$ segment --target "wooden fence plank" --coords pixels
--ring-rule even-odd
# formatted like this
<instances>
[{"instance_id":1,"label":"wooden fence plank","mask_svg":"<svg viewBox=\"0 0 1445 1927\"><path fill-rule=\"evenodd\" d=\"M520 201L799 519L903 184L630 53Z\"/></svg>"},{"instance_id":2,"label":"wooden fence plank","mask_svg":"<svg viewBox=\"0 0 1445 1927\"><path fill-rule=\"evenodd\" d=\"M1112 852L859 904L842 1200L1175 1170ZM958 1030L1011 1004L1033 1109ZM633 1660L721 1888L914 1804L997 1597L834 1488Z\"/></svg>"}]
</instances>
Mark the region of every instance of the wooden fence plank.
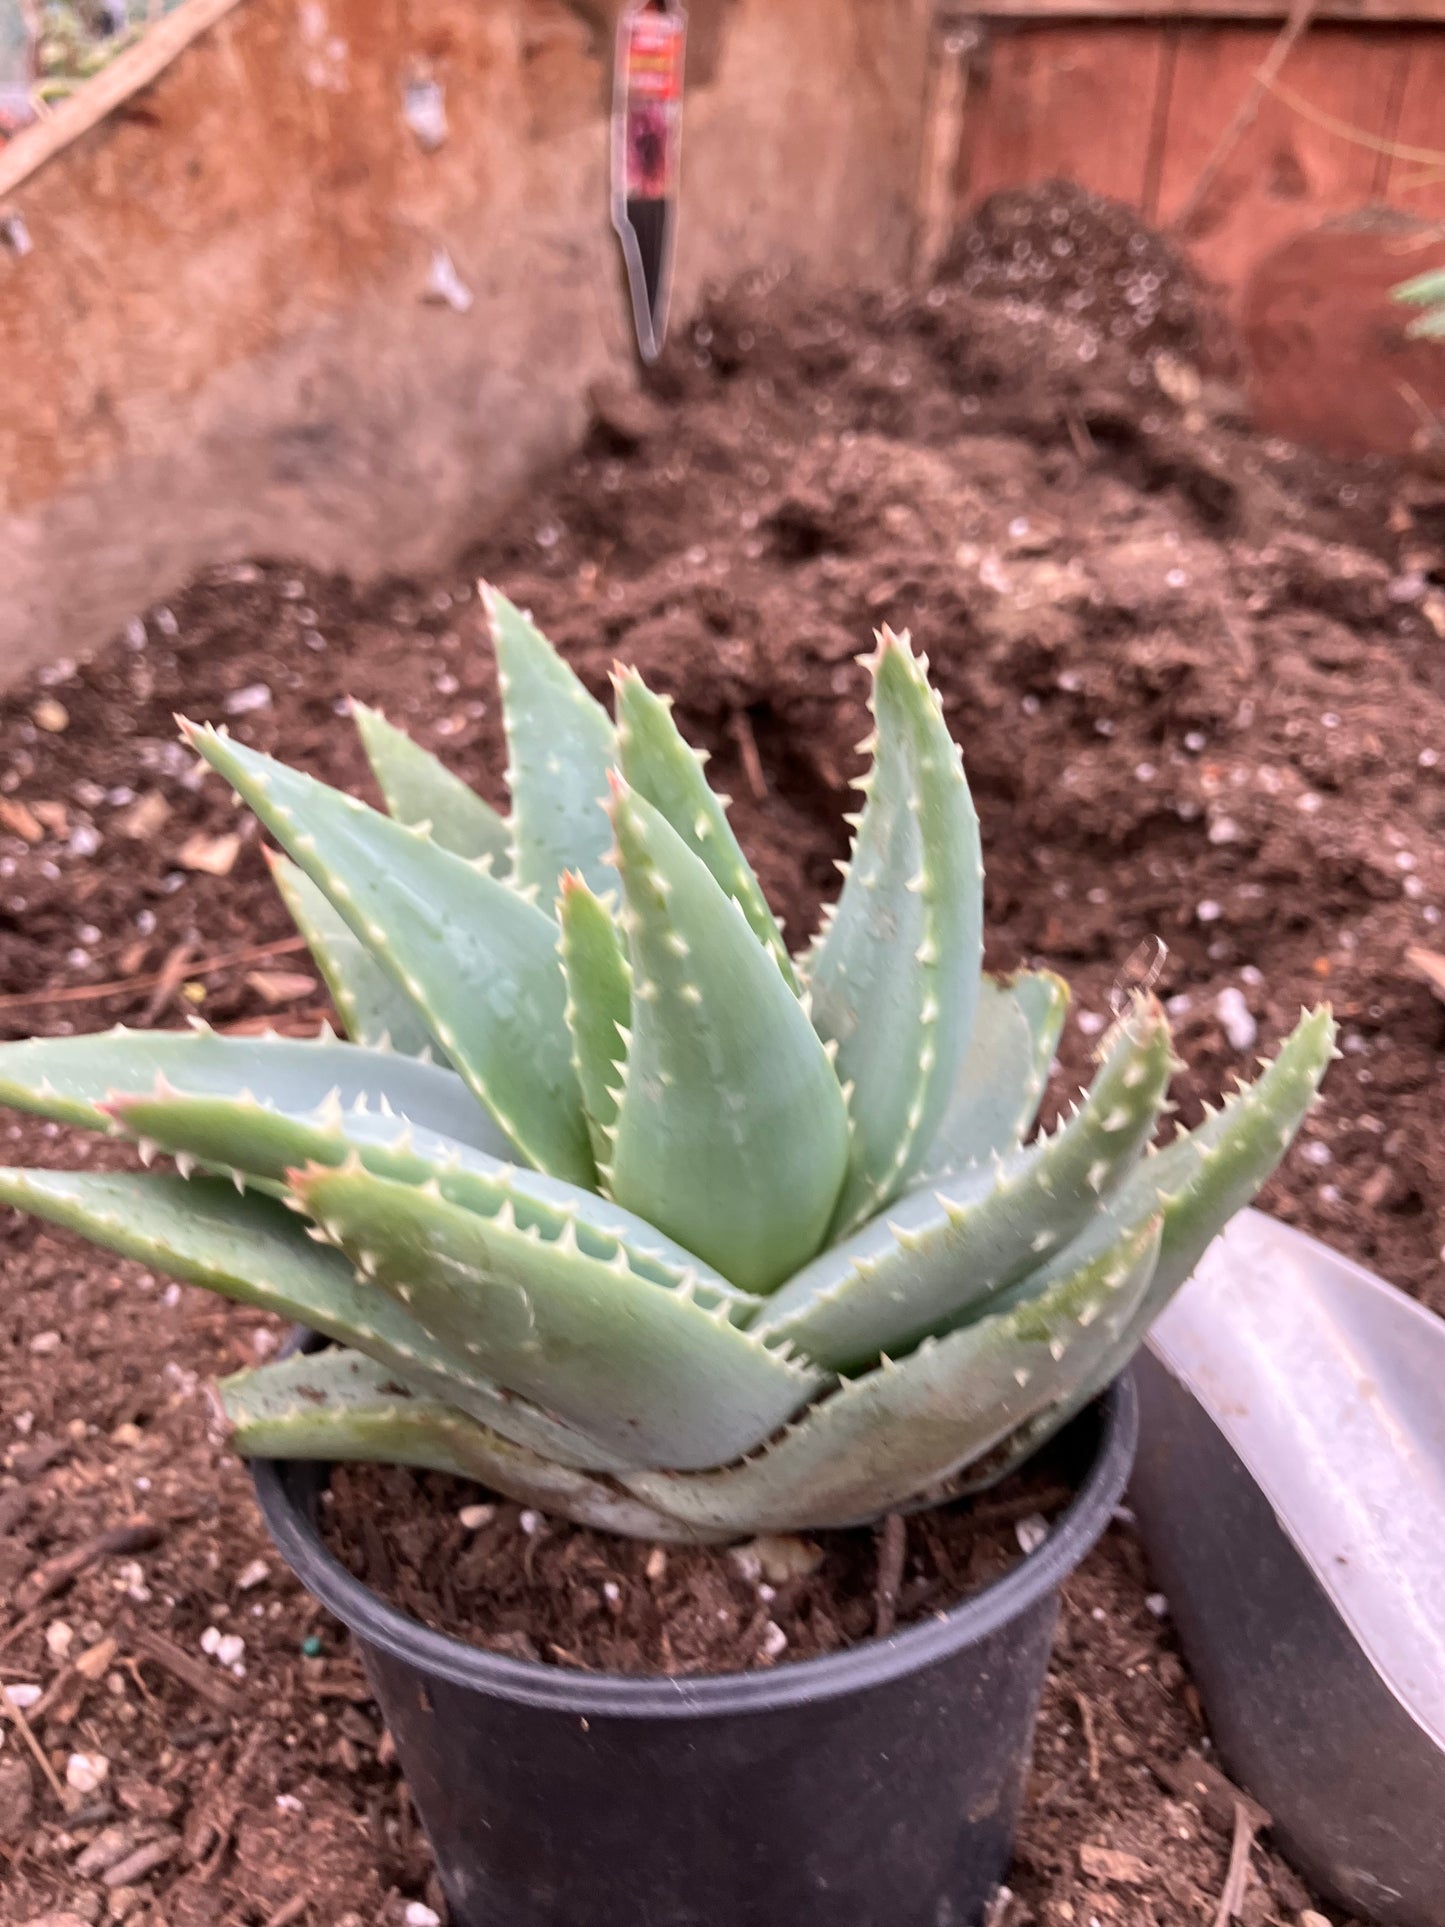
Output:
<instances>
[{"instance_id":1,"label":"wooden fence plank","mask_svg":"<svg viewBox=\"0 0 1445 1927\"><path fill-rule=\"evenodd\" d=\"M985 52L976 113L970 109L971 137L965 136L963 193L973 204L995 189L1048 178L1066 178L1099 193L1137 205L1144 203L1149 172L1155 105L1167 75L1164 31L1151 24L1055 25L994 34Z\"/></svg>"},{"instance_id":2,"label":"wooden fence plank","mask_svg":"<svg viewBox=\"0 0 1445 1927\"><path fill-rule=\"evenodd\" d=\"M1366 204L1375 187L1379 153L1295 111L1276 94L1268 94L1191 217L1184 238L1206 275L1237 291L1254 263L1294 234ZM1158 217L1166 225L1185 209L1218 136L1250 84L1274 37L1267 27L1183 27L1173 84L1173 103L1161 172ZM1365 140L1386 141L1393 137L1407 47L1398 32L1378 27L1315 29L1295 48L1281 76L1292 92L1335 122L1358 130Z\"/></svg>"},{"instance_id":3,"label":"wooden fence plank","mask_svg":"<svg viewBox=\"0 0 1445 1927\"><path fill-rule=\"evenodd\" d=\"M1432 164L1415 157L1391 156L1384 191L1390 204L1431 220L1445 220L1445 31L1414 30L1405 38L1408 67L1394 138L1396 145L1443 154L1441 160Z\"/></svg>"},{"instance_id":4,"label":"wooden fence plank","mask_svg":"<svg viewBox=\"0 0 1445 1927\"><path fill-rule=\"evenodd\" d=\"M1259 420L1266 428L1350 456L1376 451L1402 454L1415 447L1432 445L1432 421L1445 420L1445 357L1434 342L1406 339L1407 313L1389 297L1402 275L1401 244L1420 237L1415 224L1396 215L1367 212L1295 234L1258 264L1240 293L1239 310L1250 372L1250 389ZM1434 243L1415 252L1404 270L1445 266L1445 237L1438 231Z\"/></svg>"},{"instance_id":5,"label":"wooden fence plank","mask_svg":"<svg viewBox=\"0 0 1445 1927\"><path fill-rule=\"evenodd\" d=\"M1135 19L1191 21L1283 21L1289 9L1283 0L983 0L967 12L981 19L1097 21ZM1408 22L1445 26L1445 8L1440 0L1320 0L1313 10L1316 20L1361 23Z\"/></svg>"}]
</instances>

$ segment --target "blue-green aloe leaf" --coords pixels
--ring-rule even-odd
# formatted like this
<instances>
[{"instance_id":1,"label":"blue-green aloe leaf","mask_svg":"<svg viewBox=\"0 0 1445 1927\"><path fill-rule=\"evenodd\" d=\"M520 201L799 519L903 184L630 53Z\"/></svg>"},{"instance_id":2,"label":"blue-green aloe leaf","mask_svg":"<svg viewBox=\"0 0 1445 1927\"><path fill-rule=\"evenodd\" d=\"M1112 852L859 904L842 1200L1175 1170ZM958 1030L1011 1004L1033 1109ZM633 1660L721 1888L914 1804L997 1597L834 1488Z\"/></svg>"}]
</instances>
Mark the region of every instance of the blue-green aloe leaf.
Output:
<instances>
[{"instance_id":1,"label":"blue-green aloe leaf","mask_svg":"<svg viewBox=\"0 0 1445 1927\"><path fill-rule=\"evenodd\" d=\"M558 904L559 950L568 992L566 1016L583 1103L596 1161L605 1170L611 1155L611 1133L615 1124L632 1013L631 970L622 939L609 908L575 873L565 872Z\"/></svg>"},{"instance_id":2,"label":"blue-green aloe leaf","mask_svg":"<svg viewBox=\"0 0 1445 1927\"><path fill-rule=\"evenodd\" d=\"M239 1181L284 1191L287 1171L305 1165L338 1167L355 1156L366 1170L411 1186L434 1182L448 1201L487 1217L509 1208L520 1225L554 1241L567 1235L569 1224L585 1254L606 1263L624 1262L637 1276L671 1288L685 1284L704 1290L712 1303L726 1296L735 1302L737 1322L748 1322L760 1303L736 1292L692 1254L614 1202L561 1180L504 1162L384 1111L360 1107L344 1110L335 1100L310 1113L291 1113L264 1106L247 1097L183 1096L162 1088L147 1094L119 1095L108 1102L106 1111L144 1146L171 1154L187 1172L193 1165L230 1170Z\"/></svg>"},{"instance_id":3,"label":"blue-green aloe leaf","mask_svg":"<svg viewBox=\"0 0 1445 1927\"><path fill-rule=\"evenodd\" d=\"M1208 1246L1234 1215L1248 1204L1283 1159L1314 1101L1334 1049L1336 1026L1327 1005L1305 1013L1272 1062L1264 1059L1261 1076L1226 1099L1223 1106L1139 1166L1110 1201L1107 1218L1124 1236L1153 1210L1163 1214L1160 1254L1151 1286L1098 1364L1053 1405L1022 1428L991 1461L978 1486L995 1483L1031 1455L1122 1372L1151 1325L1191 1275Z\"/></svg>"},{"instance_id":4,"label":"blue-green aloe leaf","mask_svg":"<svg viewBox=\"0 0 1445 1927\"><path fill-rule=\"evenodd\" d=\"M625 1463L549 1415L501 1392L465 1366L388 1294L358 1282L351 1264L339 1252L311 1240L299 1218L271 1198L239 1194L225 1180L11 1169L0 1171L0 1200L85 1236L91 1241L169 1275L307 1326L364 1352L413 1388L450 1403L520 1443L574 1466L613 1470Z\"/></svg>"},{"instance_id":5,"label":"blue-green aloe leaf","mask_svg":"<svg viewBox=\"0 0 1445 1927\"><path fill-rule=\"evenodd\" d=\"M353 700L352 711L364 748L390 814L407 827L425 826L435 843L466 859L490 859L492 875L505 878L511 867L510 836L504 819L460 778L377 711Z\"/></svg>"},{"instance_id":6,"label":"blue-green aloe leaf","mask_svg":"<svg viewBox=\"0 0 1445 1927\"><path fill-rule=\"evenodd\" d=\"M564 869L578 871L595 891L605 891L610 880L603 860L611 840L604 811L608 772L617 757L613 725L605 712L530 619L499 592L483 584L483 598L494 641L508 747L514 872L519 890L538 890L550 904Z\"/></svg>"},{"instance_id":7,"label":"blue-green aloe leaf","mask_svg":"<svg viewBox=\"0 0 1445 1927\"><path fill-rule=\"evenodd\" d=\"M358 1352L333 1349L278 1361L221 1379L215 1390L228 1442L245 1457L377 1461L418 1467L467 1477L523 1505L557 1511L585 1525L645 1539L667 1541L698 1537L608 1482L562 1464L469 1418L443 1401L414 1391L387 1369Z\"/></svg>"},{"instance_id":8,"label":"blue-green aloe leaf","mask_svg":"<svg viewBox=\"0 0 1445 1927\"><path fill-rule=\"evenodd\" d=\"M842 895L804 970L818 1034L838 1047L837 1074L849 1092L852 1138L849 1174L839 1202L832 1235L845 1235L897 1195L924 1161L949 1102L972 1032L982 952L982 872L978 827L957 747L949 735L938 698L907 642L884 629L872 664L876 749Z\"/></svg>"},{"instance_id":9,"label":"blue-green aloe leaf","mask_svg":"<svg viewBox=\"0 0 1445 1927\"><path fill-rule=\"evenodd\" d=\"M1221 1107L1136 1168L1109 1203L1108 1215L1126 1231L1148 1211L1162 1210L1163 1227L1158 1267L1148 1294L1123 1340L1133 1350L1154 1318L1192 1274L1202 1255L1228 1221L1249 1203L1283 1159L1313 1103L1335 1048L1336 1025L1328 1005L1301 1013L1301 1018L1273 1060L1262 1060L1262 1075L1229 1095Z\"/></svg>"},{"instance_id":10,"label":"blue-green aloe leaf","mask_svg":"<svg viewBox=\"0 0 1445 1927\"><path fill-rule=\"evenodd\" d=\"M314 882L289 859L267 851L267 859L276 887L323 977L336 1010L350 1038L360 1045L391 1049L415 1057L434 1052L433 1038L411 1003Z\"/></svg>"},{"instance_id":11,"label":"blue-green aloe leaf","mask_svg":"<svg viewBox=\"0 0 1445 1927\"><path fill-rule=\"evenodd\" d=\"M646 1502L695 1527L718 1531L786 1531L852 1525L876 1518L971 1464L1060 1395L1103 1354L1147 1288L1158 1252L1158 1220L1122 1240L1095 1233L1076 1250L1045 1268L1028 1300L923 1345L900 1363L890 1361L823 1398L763 1454L723 1471L687 1478L665 1471L623 1475L625 1484Z\"/></svg>"},{"instance_id":12,"label":"blue-green aloe leaf","mask_svg":"<svg viewBox=\"0 0 1445 1927\"><path fill-rule=\"evenodd\" d=\"M1069 993L1064 981L1050 972L1021 972L1009 979L983 975L971 1039L944 1116L918 1175L920 1182L988 1159L994 1152L1009 1153L1025 1139L1035 1122L1066 1013Z\"/></svg>"},{"instance_id":13,"label":"blue-green aloe leaf","mask_svg":"<svg viewBox=\"0 0 1445 1927\"><path fill-rule=\"evenodd\" d=\"M0 1103L89 1129L112 1131L115 1122L103 1107L114 1094L152 1089L160 1079L172 1092L228 1098L248 1097L255 1106L302 1113L314 1111L330 1098L348 1109L363 1101L503 1160L515 1154L510 1144L455 1072L399 1053L340 1043L328 1030L308 1041L276 1036L228 1036L200 1026L192 1030L147 1032L124 1029L62 1038L40 1038L0 1044Z\"/></svg>"},{"instance_id":14,"label":"blue-green aloe leaf","mask_svg":"<svg viewBox=\"0 0 1445 1927\"><path fill-rule=\"evenodd\" d=\"M1422 306L1427 311L1412 322L1406 332L1413 337L1445 340L1445 269L1433 269L1418 275L1392 289L1393 298L1400 302Z\"/></svg>"},{"instance_id":15,"label":"blue-green aloe leaf","mask_svg":"<svg viewBox=\"0 0 1445 1927\"><path fill-rule=\"evenodd\" d=\"M490 873L343 793L208 728L182 725L188 741L237 791L405 991L450 1061L528 1163L578 1183L589 1184L596 1176L564 1019L565 993L552 919Z\"/></svg>"},{"instance_id":16,"label":"blue-green aloe leaf","mask_svg":"<svg viewBox=\"0 0 1445 1927\"><path fill-rule=\"evenodd\" d=\"M803 1269L773 1298L755 1328L761 1334L787 1337L829 1368L849 1371L883 1352L898 1353L989 1308L991 1303L1079 1234L1138 1160L1159 1119L1173 1063L1167 1024L1158 1003L1140 998L1106 1044L1105 1060L1083 1105L1056 1133L1023 1150L910 1192L883 1215Z\"/></svg>"},{"instance_id":17,"label":"blue-green aloe leaf","mask_svg":"<svg viewBox=\"0 0 1445 1927\"><path fill-rule=\"evenodd\" d=\"M617 740L622 774L635 791L658 810L691 851L704 862L725 893L736 901L757 937L772 951L789 987L799 989L784 939L760 885L728 822L724 800L711 789L702 773L703 753L688 745L671 717L671 700L651 692L635 669L618 669L612 678L616 692Z\"/></svg>"},{"instance_id":18,"label":"blue-green aloe leaf","mask_svg":"<svg viewBox=\"0 0 1445 1927\"><path fill-rule=\"evenodd\" d=\"M625 903L621 918L632 968L633 1016L611 1158L602 1171L613 1197L664 1229L746 1291L770 1291L819 1248L834 1208L848 1152L844 1101L826 1050L740 909L655 809L617 780L612 813Z\"/></svg>"},{"instance_id":19,"label":"blue-green aloe leaf","mask_svg":"<svg viewBox=\"0 0 1445 1927\"><path fill-rule=\"evenodd\" d=\"M339 1169L313 1167L292 1177L292 1192L330 1239L439 1337L459 1345L480 1372L514 1392L537 1401L608 1448L641 1463L696 1467L726 1461L757 1445L804 1405L823 1382L822 1375L782 1349L768 1347L732 1322L733 1304L688 1286L668 1289L637 1276L621 1258L609 1265L583 1253L572 1224L550 1239L537 1222L523 1227L508 1206L489 1219L450 1203L435 1186L410 1186L375 1177L357 1162Z\"/></svg>"},{"instance_id":20,"label":"blue-green aloe leaf","mask_svg":"<svg viewBox=\"0 0 1445 1927\"><path fill-rule=\"evenodd\" d=\"M1425 305L1445 301L1445 269L1438 268L1425 271L1392 289L1394 298L1403 302Z\"/></svg>"}]
</instances>

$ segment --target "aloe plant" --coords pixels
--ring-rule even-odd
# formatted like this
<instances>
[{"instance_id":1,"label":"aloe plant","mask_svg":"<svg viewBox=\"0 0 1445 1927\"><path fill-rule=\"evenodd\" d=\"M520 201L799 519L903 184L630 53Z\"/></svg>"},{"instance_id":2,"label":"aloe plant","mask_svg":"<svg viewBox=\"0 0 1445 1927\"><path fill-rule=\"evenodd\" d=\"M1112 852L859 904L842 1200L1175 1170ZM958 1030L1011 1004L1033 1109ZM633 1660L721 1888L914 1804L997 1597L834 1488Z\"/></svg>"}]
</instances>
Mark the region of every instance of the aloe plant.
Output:
<instances>
[{"instance_id":1,"label":"aloe plant","mask_svg":"<svg viewBox=\"0 0 1445 1927\"><path fill-rule=\"evenodd\" d=\"M982 972L980 836L959 753L909 639L883 630L872 658L873 757L841 894L807 952L795 958L666 700L619 670L615 724L525 616L488 591L505 711L513 808L504 820L405 735L366 709L356 715L388 815L210 729L183 723L185 739L249 804L285 854L271 858L279 889L320 966L351 1041L124 1031L0 1046L0 1101L134 1140L147 1167L163 1153L171 1172L0 1171L1 1198L157 1268L311 1326L334 1347L238 1373L217 1388L229 1434L243 1454L381 1459L469 1474L511 1497L625 1534L695 1540L859 1523L989 1481L1029 1454L1116 1374L1214 1235L1275 1168L1315 1096L1335 1035L1327 1009L1305 1014L1272 1063L1194 1130L1153 1148L1175 1062L1163 1010L1137 995L1102 1044L1093 1084L1053 1133L1033 1134L1068 995L1051 974Z\"/></svg>"},{"instance_id":2,"label":"aloe plant","mask_svg":"<svg viewBox=\"0 0 1445 1927\"><path fill-rule=\"evenodd\" d=\"M1424 311L1410 323L1407 331L1411 336L1445 340L1445 270L1437 268L1420 274L1391 289L1394 300L1420 307Z\"/></svg>"}]
</instances>

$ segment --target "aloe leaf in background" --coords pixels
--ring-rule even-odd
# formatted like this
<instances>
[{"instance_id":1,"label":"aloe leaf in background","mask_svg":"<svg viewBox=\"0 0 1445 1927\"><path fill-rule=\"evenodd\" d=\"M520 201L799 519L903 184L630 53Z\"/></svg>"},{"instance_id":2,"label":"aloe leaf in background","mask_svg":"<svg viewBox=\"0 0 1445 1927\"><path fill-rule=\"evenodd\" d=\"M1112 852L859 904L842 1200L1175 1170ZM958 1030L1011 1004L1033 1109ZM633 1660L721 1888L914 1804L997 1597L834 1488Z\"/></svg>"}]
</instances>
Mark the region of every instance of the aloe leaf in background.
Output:
<instances>
[{"instance_id":1,"label":"aloe leaf in background","mask_svg":"<svg viewBox=\"0 0 1445 1927\"><path fill-rule=\"evenodd\" d=\"M846 1235L899 1193L925 1158L947 1104L972 1033L982 951L982 871L978 827L957 748L948 734L939 701L906 639L883 630L872 663L876 750L842 893L826 933L807 961L805 974L818 1034L837 1046L837 1075L850 1094L851 1164L834 1221L833 1235Z\"/></svg>"},{"instance_id":2,"label":"aloe leaf in background","mask_svg":"<svg viewBox=\"0 0 1445 1927\"><path fill-rule=\"evenodd\" d=\"M670 700L650 691L635 668L615 673L618 751L621 771L627 783L662 815L690 850L704 862L724 892L736 901L756 935L772 951L790 988L799 988L780 928L728 822L724 802L704 780L702 754L686 743L672 718Z\"/></svg>"},{"instance_id":3,"label":"aloe leaf in background","mask_svg":"<svg viewBox=\"0 0 1445 1927\"><path fill-rule=\"evenodd\" d=\"M847 1128L843 1099L831 1064L803 1009L736 904L657 812L618 780L612 812L625 905L621 918L632 968L633 1016L612 1153L603 1173L613 1197L660 1226L746 1290L770 1291L819 1248L836 1200L846 1158Z\"/></svg>"},{"instance_id":4,"label":"aloe leaf in background","mask_svg":"<svg viewBox=\"0 0 1445 1927\"><path fill-rule=\"evenodd\" d=\"M934 1141L917 1177L920 1182L989 1158L995 1152L1009 1152L1025 1139L1035 1122L1067 1009L1068 989L1062 979L1049 972L1023 972L1003 980L985 974L980 983L972 1037Z\"/></svg>"},{"instance_id":5,"label":"aloe leaf in background","mask_svg":"<svg viewBox=\"0 0 1445 1927\"><path fill-rule=\"evenodd\" d=\"M353 700L352 715L390 815L406 827L425 826L433 840L446 850L468 859L491 859L492 874L500 878L510 873L510 836L504 819L472 789L379 712Z\"/></svg>"},{"instance_id":6,"label":"aloe leaf in background","mask_svg":"<svg viewBox=\"0 0 1445 1927\"><path fill-rule=\"evenodd\" d=\"M583 1184L592 1181L594 1170L564 1018L565 995L552 919L485 871L350 797L212 730L186 725L187 741L235 788L404 990L456 1069L528 1163Z\"/></svg>"},{"instance_id":7,"label":"aloe leaf in background","mask_svg":"<svg viewBox=\"0 0 1445 1927\"><path fill-rule=\"evenodd\" d=\"M1221 1107L1140 1165L1109 1203L1109 1216L1125 1227L1155 1207L1163 1210L1163 1229L1157 1274L1141 1314L1147 1324L1192 1273L1204 1251L1227 1222L1251 1200L1279 1164L1315 1098L1329 1062L1335 1055L1336 1024L1328 1008L1305 1011L1273 1060L1262 1060L1261 1076L1227 1096Z\"/></svg>"},{"instance_id":8,"label":"aloe leaf in background","mask_svg":"<svg viewBox=\"0 0 1445 1927\"><path fill-rule=\"evenodd\" d=\"M1423 273L1394 288L1392 292L1395 300L1424 308L1425 312L1411 323L1407 331L1411 336L1445 340L1445 269L1435 269Z\"/></svg>"},{"instance_id":9,"label":"aloe leaf in background","mask_svg":"<svg viewBox=\"0 0 1445 1927\"><path fill-rule=\"evenodd\" d=\"M626 951L609 907L573 872L563 873L557 917L561 934L558 948L567 985L567 1020L584 1111L600 1173L608 1167L632 1016L632 977Z\"/></svg>"},{"instance_id":10,"label":"aloe leaf in background","mask_svg":"<svg viewBox=\"0 0 1445 1927\"><path fill-rule=\"evenodd\" d=\"M334 1006L350 1039L355 1043L418 1056L435 1051L434 1040L412 1004L311 879L287 858L268 851L266 855L273 881L323 977Z\"/></svg>"},{"instance_id":11,"label":"aloe leaf in background","mask_svg":"<svg viewBox=\"0 0 1445 1927\"><path fill-rule=\"evenodd\" d=\"M549 904L564 870L578 871L595 891L605 891L610 880L604 861L611 839L605 815L608 773L617 758L612 721L533 623L500 592L484 586L483 595L495 647L506 731L515 881L521 890L536 889Z\"/></svg>"}]
</instances>

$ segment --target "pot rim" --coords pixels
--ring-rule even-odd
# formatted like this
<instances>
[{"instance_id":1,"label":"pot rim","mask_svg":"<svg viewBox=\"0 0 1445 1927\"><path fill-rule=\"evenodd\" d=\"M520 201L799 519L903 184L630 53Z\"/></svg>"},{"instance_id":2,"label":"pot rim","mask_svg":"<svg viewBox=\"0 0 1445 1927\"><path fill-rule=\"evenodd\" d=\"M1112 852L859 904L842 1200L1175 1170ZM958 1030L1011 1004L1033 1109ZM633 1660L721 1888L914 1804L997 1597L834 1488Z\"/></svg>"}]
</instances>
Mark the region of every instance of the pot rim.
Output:
<instances>
[{"instance_id":1,"label":"pot rim","mask_svg":"<svg viewBox=\"0 0 1445 1927\"><path fill-rule=\"evenodd\" d=\"M588 1716L664 1718L731 1715L824 1700L891 1681L987 1638L1056 1589L1099 1540L1124 1492L1138 1437L1138 1400L1131 1374L1126 1370L1081 1418L1093 1418L1099 1430L1092 1460L1072 1499L1041 1547L980 1592L934 1618L835 1653L760 1670L675 1677L586 1672L502 1656L431 1628L392 1605L344 1568L322 1541L315 1509L329 1468L309 1461L255 1460L250 1467L259 1505L277 1549L296 1576L358 1639L428 1676L525 1706Z\"/></svg>"}]
</instances>

